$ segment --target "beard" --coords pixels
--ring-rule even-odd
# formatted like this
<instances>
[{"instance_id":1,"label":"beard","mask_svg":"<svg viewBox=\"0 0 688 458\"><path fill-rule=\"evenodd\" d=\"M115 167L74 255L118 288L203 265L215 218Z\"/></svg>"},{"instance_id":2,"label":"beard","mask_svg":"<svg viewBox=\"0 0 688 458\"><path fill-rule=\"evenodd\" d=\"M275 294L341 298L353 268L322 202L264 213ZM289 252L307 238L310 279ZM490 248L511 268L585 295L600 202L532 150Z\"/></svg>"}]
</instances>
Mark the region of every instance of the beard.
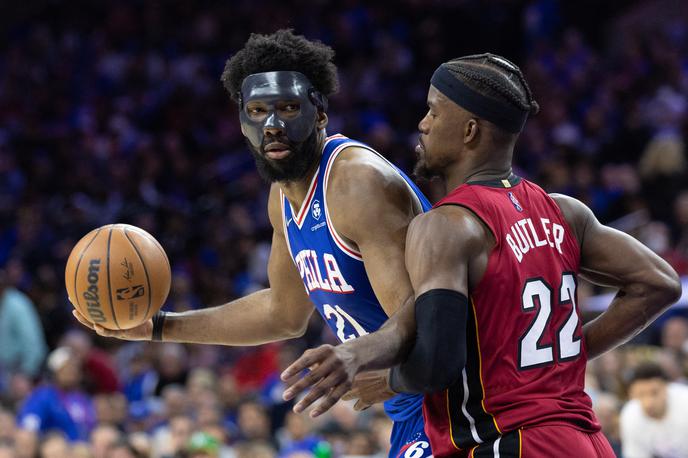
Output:
<instances>
[{"instance_id":1,"label":"beard","mask_svg":"<svg viewBox=\"0 0 688 458\"><path fill-rule=\"evenodd\" d=\"M414 166L413 173L414 176L421 179L431 180L433 177L437 176L437 172L431 169L428 165L425 158L425 152L421 153L417 153L417 157L416 162Z\"/></svg>"},{"instance_id":2,"label":"beard","mask_svg":"<svg viewBox=\"0 0 688 458\"><path fill-rule=\"evenodd\" d=\"M312 132L305 141L297 143L292 142L286 137L271 137L265 136L263 143L260 148L255 148L247 139L246 141L255 161L259 175L265 180L271 183L273 182L296 181L303 179L311 169L320 156L320 151L318 147L318 130L314 128ZM277 142L285 144L292 153L285 158L280 160L270 160L264 154L265 146L273 142Z\"/></svg>"},{"instance_id":3,"label":"beard","mask_svg":"<svg viewBox=\"0 0 688 458\"><path fill-rule=\"evenodd\" d=\"M423 159L418 159L414 167L413 171L413 175L418 178L429 180L438 174L431 171L427 166Z\"/></svg>"}]
</instances>

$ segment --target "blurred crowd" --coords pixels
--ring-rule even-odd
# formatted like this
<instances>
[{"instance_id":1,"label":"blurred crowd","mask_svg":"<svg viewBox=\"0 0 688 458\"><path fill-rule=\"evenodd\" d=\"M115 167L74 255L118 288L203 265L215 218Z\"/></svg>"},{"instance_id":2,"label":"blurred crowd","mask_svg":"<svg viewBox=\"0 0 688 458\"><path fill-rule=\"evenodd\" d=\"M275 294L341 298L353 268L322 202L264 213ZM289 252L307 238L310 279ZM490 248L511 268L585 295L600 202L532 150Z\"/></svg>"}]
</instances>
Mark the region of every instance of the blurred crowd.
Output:
<instances>
[{"instance_id":1,"label":"blurred crowd","mask_svg":"<svg viewBox=\"0 0 688 458\"><path fill-rule=\"evenodd\" d=\"M539 183L548 191L565 193L585 201L602 221L633 235L670 262L683 275L688 275L688 11L671 0L572 2L553 0L401 0L392 8L384 2L300 0L175 1L59 2L44 0L15 5L0 20L0 458L252 457L386 456L391 425L378 406L357 414L344 402L317 422L290 412L291 404L282 402L279 372L307 347L335 340L316 315L303 339L253 348L128 343L100 338L75 323L63 284L64 266L72 246L92 228L119 221L145 228L162 243L171 261L174 281L165 309L179 311L219 304L266 286L266 266L271 232L266 212L267 186L258 176L239 129L237 111L218 81L225 61L254 32L268 33L284 26L333 46L340 77L340 92L331 98L328 129L367 142L407 171L413 167L417 123L423 115L429 78L438 64L458 55L490 51L505 55L520 64L543 111L529 121L515 152L517 173ZM669 382L681 384L688 378L688 315L679 307L671 311L631 344L591 362L587 387L607 435L620 453L619 413L627 400L634 371L644 360L658 363ZM434 183L420 183L432 199L440 197ZM581 304L599 289L581 288Z\"/></svg>"}]
</instances>

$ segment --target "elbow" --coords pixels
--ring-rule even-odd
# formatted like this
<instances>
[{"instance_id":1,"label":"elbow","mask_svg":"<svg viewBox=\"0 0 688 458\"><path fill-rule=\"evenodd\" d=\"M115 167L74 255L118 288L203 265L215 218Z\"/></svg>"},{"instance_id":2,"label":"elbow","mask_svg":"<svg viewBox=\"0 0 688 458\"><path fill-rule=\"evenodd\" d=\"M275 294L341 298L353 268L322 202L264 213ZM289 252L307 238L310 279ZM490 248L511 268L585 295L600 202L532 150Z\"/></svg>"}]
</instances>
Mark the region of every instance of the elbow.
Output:
<instances>
[{"instance_id":1,"label":"elbow","mask_svg":"<svg viewBox=\"0 0 688 458\"><path fill-rule=\"evenodd\" d=\"M630 288L627 291L635 295L646 299L646 311L650 316L655 317L663 312L680 299L682 294L682 287L680 279L675 271L666 264L666 268L656 270L652 275L647 277L647 281Z\"/></svg>"},{"instance_id":2,"label":"elbow","mask_svg":"<svg viewBox=\"0 0 688 458\"><path fill-rule=\"evenodd\" d=\"M681 281L676 272L672 270L672 274L671 279L668 283L666 287L667 294L670 305L679 301L682 295L682 286Z\"/></svg>"},{"instance_id":3,"label":"elbow","mask_svg":"<svg viewBox=\"0 0 688 458\"><path fill-rule=\"evenodd\" d=\"M655 287L656 292L661 295L661 301L660 301L665 308L677 302L681 298L682 290L681 280L675 270L667 265L666 268L659 273Z\"/></svg>"},{"instance_id":4,"label":"elbow","mask_svg":"<svg viewBox=\"0 0 688 458\"><path fill-rule=\"evenodd\" d=\"M286 323L281 330L285 339L299 338L305 335L307 328L307 322L305 323L294 323L287 325Z\"/></svg>"},{"instance_id":5,"label":"elbow","mask_svg":"<svg viewBox=\"0 0 688 458\"><path fill-rule=\"evenodd\" d=\"M311 314L299 315L296 314L286 317L279 322L274 323L280 328L276 331L282 334L285 339L298 338L304 336L307 330Z\"/></svg>"}]
</instances>

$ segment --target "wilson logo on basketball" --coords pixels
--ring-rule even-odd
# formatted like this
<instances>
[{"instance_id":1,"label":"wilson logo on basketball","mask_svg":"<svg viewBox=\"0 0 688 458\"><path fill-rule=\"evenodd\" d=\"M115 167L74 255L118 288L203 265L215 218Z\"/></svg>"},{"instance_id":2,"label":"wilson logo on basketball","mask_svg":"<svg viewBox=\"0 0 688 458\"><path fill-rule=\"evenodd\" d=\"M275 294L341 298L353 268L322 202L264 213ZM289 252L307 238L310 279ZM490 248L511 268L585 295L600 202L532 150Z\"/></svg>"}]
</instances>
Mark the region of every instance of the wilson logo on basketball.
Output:
<instances>
[{"instance_id":1,"label":"wilson logo on basketball","mask_svg":"<svg viewBox=\"0 0 688 458\"><path fill-rule=\"evenodd\" d=\"M89 285L86 291L83 292L83 296L87 303L87 307L88 313L93 322L100 323L106 321L104 314L101 309L98 286L100 266L101 259L90 259L87 277L87 281Z\"/></svg>"}]
</instances>

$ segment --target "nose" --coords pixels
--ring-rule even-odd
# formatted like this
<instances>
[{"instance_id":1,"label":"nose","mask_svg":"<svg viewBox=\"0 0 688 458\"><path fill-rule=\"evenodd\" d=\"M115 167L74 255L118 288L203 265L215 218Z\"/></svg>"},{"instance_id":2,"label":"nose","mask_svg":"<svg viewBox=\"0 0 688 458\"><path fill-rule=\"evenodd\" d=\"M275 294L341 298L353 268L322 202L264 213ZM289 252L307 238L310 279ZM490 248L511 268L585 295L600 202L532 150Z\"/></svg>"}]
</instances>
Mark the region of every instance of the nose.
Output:
<instances>
[{"instance_id":1,"label":"nose","mask_svg":"<svg viewBox=\"0 0 688 458\"><path fill-rule=\"evenodd\" d=\"M420 121L418 124L418 130L423 134L427 134L429 130L429 123L428 119L429 117L427 113Z\"/></svg>"},{"instance_id":2,"label":"nose","mask_svg":"<svg viewBox=\"0 0 688 458\"><path fill-rule=\"evenodd\" d=\"M286 126L284 122L273 112L268 115L264 123L263 129L266 134L277 135L284 132L286 130Z\"/></svg>"}]
</instances>

